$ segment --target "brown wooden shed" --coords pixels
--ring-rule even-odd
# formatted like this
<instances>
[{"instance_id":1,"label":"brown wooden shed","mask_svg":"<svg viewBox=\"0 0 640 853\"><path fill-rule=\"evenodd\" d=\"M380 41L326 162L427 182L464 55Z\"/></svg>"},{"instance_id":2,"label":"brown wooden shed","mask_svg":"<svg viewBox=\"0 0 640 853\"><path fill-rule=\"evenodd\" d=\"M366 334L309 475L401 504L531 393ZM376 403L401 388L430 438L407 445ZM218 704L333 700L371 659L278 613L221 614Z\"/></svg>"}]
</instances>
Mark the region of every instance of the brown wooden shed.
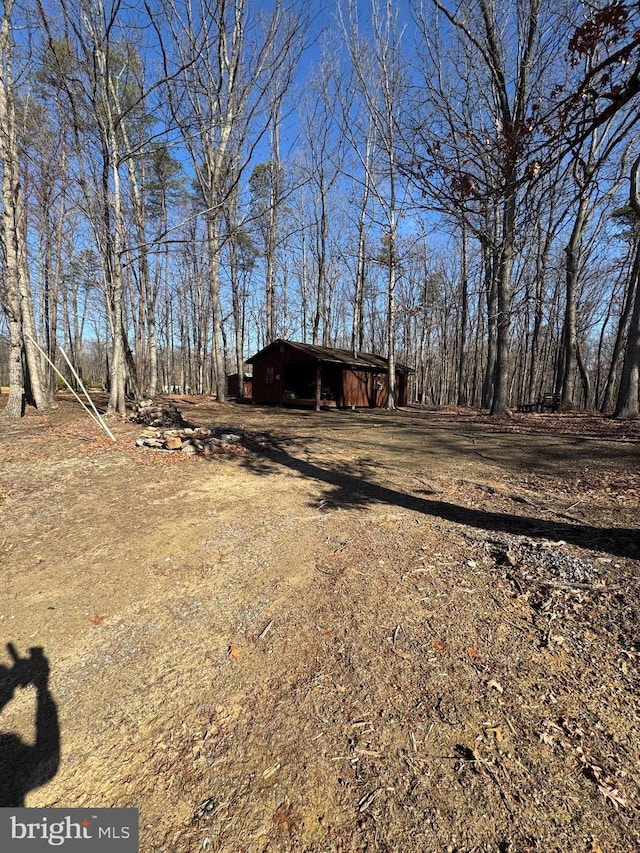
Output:
<instances>
[{"instance_id":1,"label":"brown wooden shed","mask_svg":"<svg viewBox=\"0 0 640 853\"><path fill-rule=\"evenodd\" d=\"M317 408L346 407L384 407L387 403L388 381L388 360L380 356L362 353L355 356L349 351L278 339L247 360L253 367L253 381L252 394L254 402L298 406L313 406ZM409 368L396 363L396 383L395 403L399 406L407 405Z\"/></svg>"},{"instance_id":2,"label":"brown wooden shed","mask_svg":"<svg viewBox=\"0 0 640 853\"><path fill-rule=\"evenodd\" d=\"M229 397L240 397L240 389L239 374L237 373L227 375L227 392ZM250 399L252 396L252 376L244 372L243 377L243 397Z\"/></svg>"}]
</instances>

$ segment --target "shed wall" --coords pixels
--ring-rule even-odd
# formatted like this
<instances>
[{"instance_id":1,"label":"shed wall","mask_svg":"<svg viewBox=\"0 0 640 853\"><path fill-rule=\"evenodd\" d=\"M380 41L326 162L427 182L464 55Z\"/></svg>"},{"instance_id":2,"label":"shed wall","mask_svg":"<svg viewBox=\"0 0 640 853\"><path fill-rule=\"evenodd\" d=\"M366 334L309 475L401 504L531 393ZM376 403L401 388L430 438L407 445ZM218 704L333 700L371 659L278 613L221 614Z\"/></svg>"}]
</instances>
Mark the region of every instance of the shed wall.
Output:
<instances>
[{"instance_id":1,"label":"shed wall","mask_svg":"<svg viewBox=\"0 0 640 853\"><path fill-rule=\"evenodd\" d=\"M285 385L284 364L294 360L292 349L282 344L271 348L260 357L253 362L253 376L252 393L254 401L262 403L280 403L286 389ZM295 361L306 360L296 357Z\"/></svg>"},{"instance_id":2,"label":"shed wall","mask_svg":"<svg viewBox=\"0 0 640 853\"><path fill-rule=\"evenodd\" d=\"M252 358L253 372L252 395L255 402L278 404L282 403L287 386L287 365L291 365L289 376L309 370L309 384L315 384L315 367L318 363L317 359L282 343L277 346L271 347L258 358ZM337 405L341 407L384 407L387 403L388 377L386 373L368 369L357 369L325 362L321 364L323 386L331 386ZM406 375L396 373L396 405L403 406L407 405L408 384Z\"/></svg>"},{"instance_id":3,"label":"shed wall","mask_svg":"<svg viewBox=\"0 0 640 853\"><path fill-rule=\"evenodd\" d=\"M236 373L228 375L227 380L227 392L230 397L239 397L240 395L239 374ZM243 394L244 397L250 399L252 396L252 378L246 376L244 377Z\"/></svg>"}]
</instances>

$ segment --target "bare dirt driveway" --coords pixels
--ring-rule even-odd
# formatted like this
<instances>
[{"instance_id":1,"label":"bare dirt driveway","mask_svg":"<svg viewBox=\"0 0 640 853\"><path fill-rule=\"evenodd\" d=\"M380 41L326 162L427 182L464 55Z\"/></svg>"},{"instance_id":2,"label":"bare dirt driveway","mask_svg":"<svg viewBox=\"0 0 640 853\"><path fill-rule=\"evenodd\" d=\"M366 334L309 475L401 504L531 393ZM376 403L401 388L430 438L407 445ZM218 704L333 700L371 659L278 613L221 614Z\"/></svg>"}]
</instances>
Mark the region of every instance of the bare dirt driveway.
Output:
<instances>
[{"instance_id":1,"label":"bare dirt driveway","mask_svg":"<svg viewBox=\"0 0 640 853\"><path fill-rule=\"evenodd\" d=\"M134 447L142 427L126 421L109 422L118 442L110 442L69 397L49 413L0 423L0 694L21 666L22 685L1 695L0 743L26 748L4 757L4 795L30 806L129 806L139 808L143 853L310 851L321 853L449 851L637 853L640 848L640 519L640 426L585 416L518 415L497 423L481 413L454 409L315 413L172 397L186 418L201 426L227 426L244 431L244 443L207 458ZM13 665L9 642L20 657L39 646L49 665L48 688L28 675L35 662Z\"/></svg>"}]
</instances>

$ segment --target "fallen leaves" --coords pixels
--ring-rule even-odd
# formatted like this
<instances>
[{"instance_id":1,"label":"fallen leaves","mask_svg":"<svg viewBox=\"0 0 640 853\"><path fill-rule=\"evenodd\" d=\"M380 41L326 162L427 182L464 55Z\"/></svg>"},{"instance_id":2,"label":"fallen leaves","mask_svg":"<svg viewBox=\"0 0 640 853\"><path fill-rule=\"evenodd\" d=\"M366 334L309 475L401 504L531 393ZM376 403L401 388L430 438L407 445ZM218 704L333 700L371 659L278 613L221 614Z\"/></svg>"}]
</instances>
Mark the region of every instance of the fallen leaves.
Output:
<instances>
[{"instance_id":1,"label":"fallen leaves","mask_svg":"<svg viewBox=\"0 0 640 853\"><path fill-rule=\"evenodd\" d=\"M540 731L537 733L540 741L542 743L549 746L555 746L555 741L552 735L545 731Z\"/></svg>"},{"instance_id":2,"label":"fallen leaves","mask_svg":"<svg viewBox=\"0 0 640 853\"><path fill-rule=\"evenodd\" d=\"M582 747L578 746L576 751L581 762L584 774L596 783L599 793L603 795L604 800L612 805L616 811L620 808L627 808L628 804L627 798L621 793L613 780L606 774L604 770Z\"/></svg>"},{"instance_id":3,"label":"fallen leaves","mask_svg":"<svg viewBox=\"0 0 640 853\"><path fill-rule=\"evenodd\" d=\"M413 660L413 656L411 654L404 651L393 646L392 647L393 653L402 659L408 661Z\"/></svg>"},{"instance_id":4,"label":"fallen leaves","mask_svg":"<svg viewBox=\"0 0 640 853\"><path fill-rule=\"evenodd\" d=\"M586 737L588 733L581 725L562 716L557 723L549 719L543 719L540 730L536 732L540 742L552 747L559 745L565 750L573 748L582 768L583 774L596 783L599 792L607 803L613 806L616 811L620 808L627 808L628 804L627 798L619 789L616 784L603 768L589 753L581 743L576 744L571 742ZM563 739L564 735L568 740Z\"/></svg>"},{"instance_id":5,"label":"fallen leaves","mask_svg":"<svg viewBox=\"0 0 640 853\"><path fill-rule=\"evenodd\" d=\"M494 734L495 738L497 744L501 744L504 740L504 736L501 725L497 725L495 726L490 726L485 728L485 732L489 734Z\"/></svg>"},{"instance_id":6,"label":"fallen leaves","mask_svg":"<svg viewBox=\"0 0 640 853\"><path fill-rule=\"evenodd\" d=\"M442 652L447 651L448 647L448 643L447 642L435 640L431 642L431 646L434 650ZM479 656L479 651L477 647L471 646L469 645L465 647L466 654L471 658L475 658Z\"/></svg>"},{"instance_id":7,"label":"fallen leaves","mask_svg":"<svg viewBox=\"0 0 640 853\"><path fill-rule=\"evenodd\" d=\"M90 624L97 626L102 625L106 617L96 612L89 620Z\"/></svg>"},{"instance_id":8,"label":"fallen leaves","mask_svg":"<svg viewBox=\"0 0 640 853\"><path fill-rule=\"evenodd\" d=\"M603 782L598 782L598 788L605 800L610 802L617 811L619 807L626 808L628 804L627 799L619 792L617 788L610 787L610 786Z\"/></svg>"},{"instance_id":9,"label":"fallen leaves","mask_svg":"<svg viewBox=\"0 0 640 853\"><path fill-rule=\"evenodd\" d=\"M275 828L280 831L290 830L295 826L297 822L291 811L291 806L284 803L281 803L278 807L273 817L273 823Z\"/></svg>"},{"instance_id":10,"label":"fallen leaves","mask_svg":"<svg viewBox=\"0 0 640 853\"><path fill-rule=\"evenodd\" d=\"M229 659L234 660L238 660L240 656L240 650L236 646L231 644L228 648L228 655Z\"/></svg>"}]
</instances>

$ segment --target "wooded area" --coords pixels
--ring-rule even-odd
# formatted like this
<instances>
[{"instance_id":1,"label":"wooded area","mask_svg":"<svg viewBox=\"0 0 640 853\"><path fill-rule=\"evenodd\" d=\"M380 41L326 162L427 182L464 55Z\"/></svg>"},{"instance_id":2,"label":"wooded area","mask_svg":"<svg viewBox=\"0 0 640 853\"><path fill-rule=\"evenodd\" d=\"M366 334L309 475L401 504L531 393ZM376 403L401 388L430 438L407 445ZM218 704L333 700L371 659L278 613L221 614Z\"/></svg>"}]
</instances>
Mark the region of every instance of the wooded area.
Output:
<instances>
[{"instance_id":1,"label":"wooded area","mask_svg":"<svg viewBox=\"0 0 640 853\"><path fill-rule=\"evenodd\" d=\"M330 10L296 2L235 0L4 0L0 32L0 163L2 168L0 383L10 387L5 415L20 416L25 402L45 410L61 382L53 366L76 384L64 356L87 383L109 390L109 413L125 414L125 402L177 387L224 400L227 373L243 374L244 359L277 338L384 354L392 378L396 359L414 369L409 399L425 403L482 406L495 415L553 393L563 409L597 410L623 418L637 418L640 357L640 9L636 2L581 3L545 0L414 0L403 14L392 0L338 0ZM390 380L388 406L396 404Z\"/></svg>"}]
</instances>

